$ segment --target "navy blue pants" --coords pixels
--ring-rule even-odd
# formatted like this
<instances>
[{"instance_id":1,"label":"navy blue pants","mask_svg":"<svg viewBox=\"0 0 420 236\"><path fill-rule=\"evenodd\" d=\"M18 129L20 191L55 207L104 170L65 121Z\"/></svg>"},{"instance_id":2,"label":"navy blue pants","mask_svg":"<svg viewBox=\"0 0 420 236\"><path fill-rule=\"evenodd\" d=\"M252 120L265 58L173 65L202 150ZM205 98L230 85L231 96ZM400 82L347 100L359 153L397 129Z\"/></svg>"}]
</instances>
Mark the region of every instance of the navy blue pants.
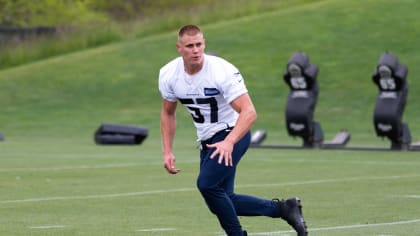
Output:
<instances>
[{"instance_id":1,"label":"navy blue pants","mask_svg":"<svg viewBox=\"0 0 420 236\"><path fill-rule=\"evenodd\" d=\"M250 131L240 141L235 144L232 155L233 162L233 166L225 166L224 162L218 165L218 156L210 160L210 156L215 149L206 148L206 144L216 143L223 140L228 134L230 130L223 130L207 140L202 142L200 156L200 172L197 181L197 186L211 212L216 215L222 227L229 236L243 236L243 231L239 221L238 216L266 216L275 218L280 217L279 207L271 200L263 199L253 196L237 194L234 193L234 186L236 169L239 162L247 150L250 144Z\"/></svg>"}]
</instances>

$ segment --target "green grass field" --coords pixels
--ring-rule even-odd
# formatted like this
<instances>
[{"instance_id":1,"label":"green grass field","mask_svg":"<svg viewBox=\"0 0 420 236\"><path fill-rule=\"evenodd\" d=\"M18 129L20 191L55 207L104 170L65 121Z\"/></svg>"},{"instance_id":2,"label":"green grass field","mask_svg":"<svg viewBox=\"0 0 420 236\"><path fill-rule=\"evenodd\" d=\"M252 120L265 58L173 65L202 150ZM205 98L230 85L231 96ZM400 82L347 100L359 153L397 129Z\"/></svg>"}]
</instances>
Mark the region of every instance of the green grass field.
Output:
<instances>
[{"instance_id":1,"label":"green grass field","mask_svg":"<svg viewBox=\"0 0 420 236\"><path fill-rule=\"evenodd\" d=\"M177 55L175 49L176 31L60 56L0 71L0 131L6 139L0 143L0 235L200 235L223 235L215 217L211 215L194 185L198 169L198 149L189 115L180 107L175 153L182 172L176 176L167 174L163 167L159 131L160 97L157 87L158 70L166 62ZM320 95L314 118L322 124L326 140L332 138L338 130L345 128L351 132L350 146L389 147L389 142L376 137L372 122L372 116L378 90L371 81L371 74L381 54L387 50L396 54L409 69L409 94L404 119L410 126L413 141L420 140L420 81L418 35L420 35L420 1L367 0L363 1L325 0L280 9L276 11L201 26L206 34L208 51L213 51L233 62L243 74L259 115L255 128L268 130L268 137L264 144L301 145L300 141L288 137L284 122L284 109L288 92L282 77L288 59L296 51L304 51L319 68ZM240 164L237 177L237 192L251 194L267 198L285 198L297 195L302 199L310 235L366 235L383 236L420 235L420 152L377 151L250 149ZM138 124L149 128L149 136L141 146L99 146L94 144L93 135L100 123ZM294 235L285 222L260 217L250 218L242 217L242 225L253 235Z\"/></svg>"},{"instance_id":2,"label":"green grass field","mask_svg":"<svg viewBox=\"0 0 420 236\"><path fill-rule=\"evenodd\" d=\"M69 143L53 141L49 144L35 143L20 149L16 143L2 143L1 169L0 235L210 235L222 235L215 218L210 214L195 187L198 162L197 151L191 143L179 143L177 147L178 165L183 171L175 176L167 174L163 168L157 145L147 140L141 148L127 147L99 147L81 142ZM309 150L305 151L285 150L250 149L239 167L237 178L237 192L257 195L266 198L300 196L303 201L306 219L312 235L416 235L420 228L419 201L420 160L415 152L369 152ZM260 217L241 217L242 225L253 235L294 235L286 224L279 220Z\"/></svg>"}]
</instances>

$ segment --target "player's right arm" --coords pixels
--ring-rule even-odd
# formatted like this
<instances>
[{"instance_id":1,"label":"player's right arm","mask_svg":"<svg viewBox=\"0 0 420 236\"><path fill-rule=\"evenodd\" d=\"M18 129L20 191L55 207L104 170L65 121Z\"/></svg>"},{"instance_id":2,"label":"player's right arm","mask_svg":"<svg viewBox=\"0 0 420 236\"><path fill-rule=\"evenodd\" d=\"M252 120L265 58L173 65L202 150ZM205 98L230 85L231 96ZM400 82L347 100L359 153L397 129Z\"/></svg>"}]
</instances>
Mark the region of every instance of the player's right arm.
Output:
<instances>
[{"instance_id":1,"label":"player's right arm","mask_svg":"<svg viewBox=\"0 0 420 236\"><path fill-rule=\"evenodd\" d=\"M176 110L177 102L173 102L163 99L162 99L161 122L161 135L163 152L164 162L164 166L168 173L175 174L181 170L175 167L175 157L172 150L172 147L174 139L176 127Z\"/></svg>"}]
</instances>

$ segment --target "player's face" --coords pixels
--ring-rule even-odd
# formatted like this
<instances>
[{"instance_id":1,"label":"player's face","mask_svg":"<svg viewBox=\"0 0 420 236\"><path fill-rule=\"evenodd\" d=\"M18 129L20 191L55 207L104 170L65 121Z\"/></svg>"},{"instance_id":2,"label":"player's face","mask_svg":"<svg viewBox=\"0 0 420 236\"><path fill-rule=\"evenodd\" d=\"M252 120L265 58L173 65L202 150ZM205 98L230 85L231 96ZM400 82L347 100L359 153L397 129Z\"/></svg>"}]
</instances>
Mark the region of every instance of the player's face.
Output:
<instances>
[{"instance_id":1,"label":"player's face","mask_svg":"<svg viewBox=\"0 0 420 236\"><path fill-rule=\"evenodd\" d=\"M178 41L177 45L177 49L181 56L183 57L185 66L187 70L192 69L200 69L203 64L203 60L204 60L203 56L205 47L205 41L202 34L200 33L192 36L190 35L185 35Z\"/></svg>"}]
</instances>

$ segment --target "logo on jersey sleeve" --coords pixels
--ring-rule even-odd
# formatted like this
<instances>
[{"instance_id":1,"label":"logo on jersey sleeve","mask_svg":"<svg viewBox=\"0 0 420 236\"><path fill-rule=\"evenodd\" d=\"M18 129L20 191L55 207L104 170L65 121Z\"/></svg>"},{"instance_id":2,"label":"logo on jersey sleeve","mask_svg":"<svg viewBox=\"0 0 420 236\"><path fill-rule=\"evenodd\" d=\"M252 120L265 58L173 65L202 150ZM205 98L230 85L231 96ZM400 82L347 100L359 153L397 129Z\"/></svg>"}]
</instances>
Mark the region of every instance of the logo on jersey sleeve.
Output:
<instances>
[{"instance_id":1,"label":"logo on jersey sleeve","mask_svg":"<svg viewBox=\"0 0 420 236\"><path fill-rule=\"evenodd\" d=\"M234 72L233 76L237 81L238 83L242 82L243 79L241 74L239 71L235 73Z\"/></svg>"},{"instance_id":2,"label":"logo on jersey sleeve","mask_svg":"<svg viewBox=\"0 0 420 236\"><path fill-rule=\"evenodd\" d=\"M220 91L218 89L214 88L204 88L204 92L205 96L212 96L220 94Z\"/></svg>"}]
</instances>

